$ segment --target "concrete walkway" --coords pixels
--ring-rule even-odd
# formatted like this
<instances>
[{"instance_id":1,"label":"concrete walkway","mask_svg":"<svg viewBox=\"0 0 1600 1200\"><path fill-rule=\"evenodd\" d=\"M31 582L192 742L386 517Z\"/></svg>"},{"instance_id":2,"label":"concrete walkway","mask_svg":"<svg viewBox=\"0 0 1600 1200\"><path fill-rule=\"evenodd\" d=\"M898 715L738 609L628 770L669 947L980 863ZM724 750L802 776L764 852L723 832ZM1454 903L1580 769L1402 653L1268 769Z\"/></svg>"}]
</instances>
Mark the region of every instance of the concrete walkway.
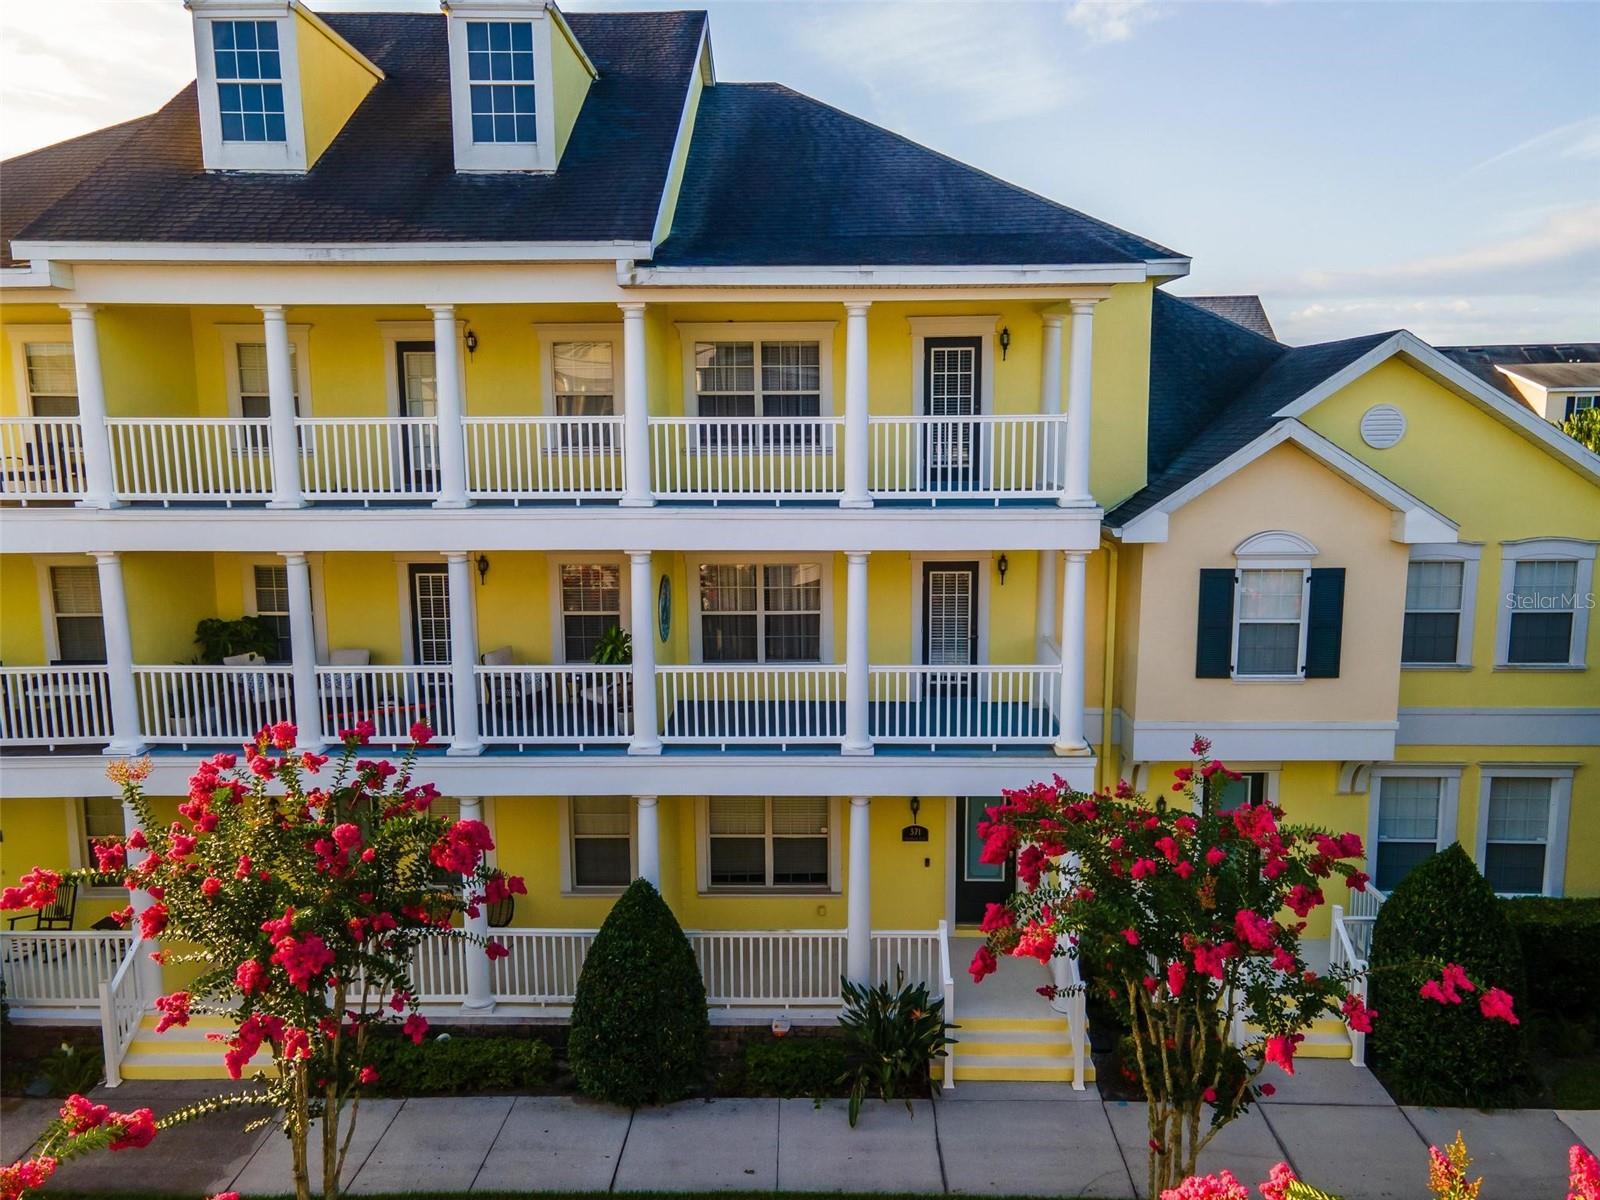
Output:
<instances>
[{"instance_id":1,"label":"concrete walkway","mask_svg":"<svg viewBox=\"0 0 1600 1200\"><path fill-rule=\"evenodd\" d=\"M950 1097L913 1106L869 1104L857 1129L848 1128L843 1101L769 1100L692 1101L633 1113L566 1097L480 1097L371 1101L363 1104L345 1173L352 1192L446 1194L473 1191L695 1192L880 1192L1076 1196L1142 1200L1147 1133L1143 1105L1110 1101L1063 1085L963 1084ZM1495 1195L1541 1197L1563 1194L1568 1147L1579 1139L1600 1150L1600 1113L1399 1108L1368 1073L1343 1063L1310 1061L1270 1100L1223 1132L1201 1158L1203 1170L1227 1167L1252 1186L1285 1158L1308 1180L1349 1200L1411 1200L1425 1189L1428 1143L1444 1144L1462 1130L1476 1166ZM203 1196L231 1188L246 1194L281 1193L291 1189L287 1141L273 1131L240 1132L248 1119L237 1111L168 1131L147 1150L97 1156L64 1166L58 1177L61 1188ZM6 1101L0 1116L0 1150L8 1162L19 1156L55 1111L51 1101ZM128 1084L102 1097L121 1109L148 1104L160 1113L214 1091L208 1084Z\"/></svg>"}]
</instances>

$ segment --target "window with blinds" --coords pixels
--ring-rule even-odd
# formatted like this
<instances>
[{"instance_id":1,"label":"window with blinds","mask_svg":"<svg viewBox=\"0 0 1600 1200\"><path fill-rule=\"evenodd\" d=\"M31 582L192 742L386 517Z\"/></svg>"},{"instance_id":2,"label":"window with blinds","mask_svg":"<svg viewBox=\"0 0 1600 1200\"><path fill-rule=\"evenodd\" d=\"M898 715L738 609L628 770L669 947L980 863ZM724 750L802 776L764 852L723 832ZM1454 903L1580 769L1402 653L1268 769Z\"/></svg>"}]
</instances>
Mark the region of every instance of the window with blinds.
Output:
<instances>
[{"instance_id":1,"label":"window with blinds","mask_svg":"<svg viewBox=\"0 0 1600 1200\"><path fill-rule=\"evenodd\" d=\"M1389 892L1414 868L1437 851L1443 779L1436 777L1408 776L1385 776L1378 779L1378 808L1375 883L1379 890Z\"/></svg>"},{"instance_id":2,"label":"window with blinds","mask_svg":"<svg viewBox=\"0 0 1600 1200\"><path fill-rule=\"evenodd\" d=\"M822 569L818 563L741 564L703 563L699 566L702 660L706 662L819 662L821 657Z\"/></svg>"},{"instance_id":3,"label":"window with blinds","mask_svg":"<svg viewBox=\"0 0 1600 1200\"><path fill-rule=\"evenodd\" d=\"M272 628L277 639L277 646L271 661L283 663L292 660L292 641L290 632L289 599L286 566L257 565L253 569L253 582L256 614L261 621Z\"/></svg>"},{"instance_id":4,"label":"window with blinds","mask_svg":"<svg viewBox=\"0 0 1600 1200\"><path fill-rule=\"evenodd\" d=\"M829 800L825 797L715 797L708 799L708 881L712 887L737 888L822 888L829 884Z\"/></svg>"},{"instance_id":5,"label":"window with blinds","mask_svg":"<svg viewBox=\"0 0 1600 1200\"><path fill-rule=\"evenodd\" d=\"M27 343L24 348L28 394L31 414L38 417L72 417L78 415L78 394L72 343L68 341Z\"/></svg>"},{"instance_id":6,"label":"window with blinds","mask_svg":"<svg viewBox=\"0 0 1600 1200\"><path fill-rule=\"evenodd\" d=\"M624 888L632 881L632 800L627 797L576 797L571 800L571 881L574 888Z\"/></svg>"},{"instance_id":7,"label":"window with blinds","mask_svg":"<svg viewBox=\"0 0 1600 1200\"><path fill-rule=\"evenodd\" d=\"M620 568L615 564L593 564L567 563L560 566L560 588L562 615L563 656L565 661L571 663L591 661L596 647L605 633L621 624Z\"/></svg>"},{"instance_id":8,"label":"window with blinds","mask_svg":"<svg viewBox=\"0 0 1600 1200\"><path fill-rule=\"evenodd\" d=\"M56 566L50 568L51 594L59 663L105 663L106 651L98 572L92 566Z\"/></svg>"},{"instance_id":9,"label":"window with blinds","mask_svg":"<svg viewBox=\"0 0 1600 1200\"><path fill-rule=\"evenodd\" d=\"M85 867L93 868L96 863L94 847L121 843L124 838L124 819L120 799L109 796L91 796L79 800L80 821L79 826L80 844L78 848L79 860Z\"/></svg>"},{"instance_id":10,"label":"window with blinds","mask_svg":"<svg viewBox=\"0 0 1600 1200\"><path fill-rule=\"evenodd\" d=\"M1520 665L1559 665L1571 662L1574 624L1579 597L1577 587L1578 563L1570 559L1548 560L1525 559L1515 562L1507 655L1508 663Z\"/></svg>"},{"instance_id":11,"label":"window with blinds","mask_svg":"<svg viewBox=\"0 0 1600 1200\"><path fill-rule=\"evenodd\" d=\"M1237 611L1237 639L1236 674L1240 676L1296 676L1300 671L1306 571L1297 569L1241 569L1239 573Z\"/></svg>"},{"instance_id":12,"label":"window with blinds","mask_svg":"<svg viewBox=\"0 0 1600 1200\"><path fill-rule=\"evenodd\" d=\"M414 568L412 574L413 629L415 661L420 664L448 664L451 660L448 573L444 570Z\"/></svg>"},{"instance_id":13,"label":"window with blinds","mask_svg":"<svg viewBox=\"0 0 1600 1200\"><path fill-rule=\"evenodd\" d=\"M1407 582L1403 632L1402 661L1408 665L1453 664L1457 661L1463 590L1464 564L1459 561L1417 561L1409 564Z\"/></svg>"},{"instance_id":14,"label":"window with blinds","mask_svg":"<svg viewBox=\"0 0 1600 1200\"><path fill-rule=\"evenodd\" d=\"M698 415L708 417L804 418L821 416L821 344L815 341L755 340L695 343L695 379ZM813 441L821 435L817 427L806 425L778 431L751 426L705 427L698 432L702 445L747 445L763 438L786 446Z\"/></svg>"},{"instance_id":15,"label":"window with blinds","mask_svg":"<svg viewBox=\"0 0 1600 1200\"><path fill-rule=\"evenodd\" d=\"M1501 894L1538 894L1543 893L1551 818L1553 780L1549 778L1506 776L1490 779L1483 872L1495 892Z\"/></svg>"}]
</instances>

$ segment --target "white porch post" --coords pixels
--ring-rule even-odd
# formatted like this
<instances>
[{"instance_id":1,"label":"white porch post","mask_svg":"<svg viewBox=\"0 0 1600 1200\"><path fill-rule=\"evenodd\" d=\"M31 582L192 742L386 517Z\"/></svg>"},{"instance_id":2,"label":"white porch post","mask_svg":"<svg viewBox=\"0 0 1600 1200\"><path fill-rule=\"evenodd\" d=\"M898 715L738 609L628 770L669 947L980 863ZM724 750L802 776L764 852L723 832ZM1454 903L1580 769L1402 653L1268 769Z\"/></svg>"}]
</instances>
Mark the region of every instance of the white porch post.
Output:
<instances>
[{"instance_id":1,"label":"white porch post","mask_svg":"<svg viewBox=\"0 0 1600 1200\"><path fill-rule=\"evenodd\" d=\"M464 412L460 358L454 305L427 305L433 315L435 363L436 433L439 462L440 494L433 504L434 508L463 508L471 504L466 491Z\"/></svg>"},{"instance_id":2,"label":"white porch post","mask_svg":"<svg viewBox=\"0 0 1600 1200\"><path fill-rule=\"evenodd\" d=\"M69 313L77 384L85 489L80 506L101 509L118 507L109 434L106 422L106 403L94 305L73 303L61 305Z\"/></svg>"},{"instance_id":3,"label":"white porch post","mask_svg":"<svg viewBox=\"0 0 1600 1200\"><path fill-rule=\"evenodd\" d=\"M639 302L619 303L623 318L624 396L624 492L620 505L631 507L652 506L655 502L652 492L649 426L649 403L646 361L645 305Z\"/></svg>"},{"instance_id":4,"label":"white porch post","mask_svg":"<svg viewBox=\"0 0 1600 1200\"><path fill-rule=\"evenodd\" d=\"M846 306L845 440L844 444L845 472L841 507L864 508L872 506L869 491L869 390L867 317L870 302L848 302Z\"/></svg>"},{"instance_id":5,"label":"white porch post","mask_svg":"<svg viewBox=\"0 0 1600 1200\"><path fill-rule=\"evenodd\" d=\"M1058 755L1082 755L1090 752L1084 733L1084 679L1086 612L1086 551L1067 551L1062 602L1060 649L1061 683L1058 738L1054 750Z\"/></svg>"},{"instance_id":6,"label":"white porch post","mask_svg":"<svg viewBox=\"0 0 1600 1200\"><path fill-rule=\"evenodd\" d=\"M846 975L856 983L871 984L871 958L870 797L857 796L850 799L849 842L849 859L847 883L847 940Z\"/></svg>"},{"instance_id":7,"label":"white porch post","mask_svg":"<svg viewBox=\"0 0 1600 1200\"><path fill-rule=\"evenodd\" d=\"M463 1008L484 1011L492 1009L495 1004L490 961L481 944L468 943L463 947L466 991L463 1001ZM475 905L477 916L469 912L463 916L463 931L485 940L490 934L486 904L480 902ZM461 820L481 821L483 817L483 805L480 797L459 797ZM466 882L463 887L469 906L473 896L481 894L475 882Z\"/></svg>"},{"instance_id":8,"label":"white porch post","mask_svg":"<svg viewBox=\"0 0 1600 1200\"><path fill-rule=\"evenodd\" d=\"M1097 300L1071 300L1071 338L1068 383L1068 404L1066 466L1064 485L1058 503L1062 506L1091 506L1095 503L1090 488L1092 393L1092 360L1093 314Z\"/></svg>"},{"instance_id":9,"label":"white porch post","mask_svg":"<svg viewBox=\"0 0 1600 1200\"><path fill-rule=\"evenodd\" d=\"M867 552L848 552L847 557L847 576L845 734L841 752L848 755L866 755L874 753L869 728L869 677L868 614L869 610L868 557Z\"/></svg>"},{"instance_id":10,"label":"white porch post","mask_svg":"<svg viewBox=\"0 0 1600 1200\"><path fill-rule=\"evenodd\" d=\"M120 555L116 552L98 552L94 554L99 582L113 739L106 749L106 754L119 756L138 754L144 751L137 698L134 684L131 636Z\"/></svg>"},{"instance_id":11,"label":"white porch post","mask_svg":"<svg viewBox=\"0 0 1600 1200\"><path fill-rule=\"evenodd\" d=\"M661 876L658 796L640 796L636 798L637 814L637 837L638 877L645 879L659 891L661 884Z\"/></svg>"},{"instance_id":12,"label":"white porch post","mask_svg":"<svg viewBox=\"0 0 1600 1200\"><path fill-rule=\"evenodd\" d=\"M632 622L632 652L633 732L629 747L629 754L659 754L661 750L658 728L655 669L654 583L651 551L629 551Z\"/></svg>"},{"instance_id":13,"label":"white porch post","mask_svg":"<svg viewBox=\"0 0 1600 1200\"><path fill-rule=\"evenodd\" d=\"M140 989L149 1003L162 992L162 972L160 964L148 958L148 952L160 950L159 940L146 944L143 956L135 964ZM144 889L136 889L129 892L129 901L134 913L130 927L137 935L140 915L154 903L153 897ZM132 805L124 800L122 807L124 822L124 836L129 837L140 827L139 819ZM131 869L148 856L148 851L128 848L126 852L127 866Z\"/></svg>"},{"instance_id":14,"label":"white porch post","mask_svg":"<svg viewBox=\"0 0 1600 1200\"><path fill-rule=\"evenodd\" d=\"M308 559L303 552L286 552L281 555L285 562L291 646L294 714L300 748L321 752L323 744L322 713L316 677L317 654Z\"/></svg>"},{"instance_id":15,"label":"white porch post","mask_svg":"<svg viewBox=\"0 0 1600 1200\"><path fill-rule=\"evenodd\" d=\"M1062 411L1062 315L1047 312L1043 317L1043 341L1039 412L1047 416L1058 416ZM1061 487L1065 479L1065 457L1066 437L1059 421L1050 425L1045 435L1040 441L1040 485Z\"/></svg>"},{"instance_id":16,"label":"white porch post","mask_svg":"<svg viewBox=\"0 0 1600 1200\"><path fill-rule=\"evenodd\" d=\"M475 669L478 659L478 640L471 563L466 552L447 552L447 561L451 652L451 683L454 730L448 753L452 755L477 755L483 750L479 734L478 691Z\"/></svg>"},{"instance_id":17,"label":"white porch post","mask_svg":"<svg viewBox=\"0 0 1600 1200\"><path fill-rule=\"evenodd\" d=\"M269 400L269 441L274 496L267 506L274 508L295 508L304 506L300 475L300 458L296 428L293 369L288 328L283 307L278 305L259 305L263 320Z\"/></svg>"}]
</instances>

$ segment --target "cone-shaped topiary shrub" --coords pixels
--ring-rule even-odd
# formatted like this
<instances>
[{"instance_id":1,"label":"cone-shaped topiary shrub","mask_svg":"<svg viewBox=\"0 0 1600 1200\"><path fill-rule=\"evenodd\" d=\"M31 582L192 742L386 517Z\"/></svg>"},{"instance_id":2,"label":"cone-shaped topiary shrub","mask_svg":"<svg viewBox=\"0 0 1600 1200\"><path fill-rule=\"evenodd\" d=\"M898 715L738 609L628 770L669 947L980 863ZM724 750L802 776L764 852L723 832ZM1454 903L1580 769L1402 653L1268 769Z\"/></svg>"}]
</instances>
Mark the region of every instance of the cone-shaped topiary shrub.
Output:
<instances>
[{"instance_id":1,"label":"cone-shaped topiary shrub","mask_svg":"<svg viewBox=\"0 0 1600 1200\"><path fill-rule=\"evenodd\" d=\"M1513 1092L1526 1071L1521 1027L1482 1018L1474 995L1457 1005L1442 1005L1419 995L1418 964L1459 963L1473 978L1491 980L1514 995L1522 994L1525 975L1517 938L1492 890L1458 843L1422 862L1398 885L1380 910L1373 933L1369 1003L1377 1013L1369 1049L1386 1085L1402 1104L1504 1106L1514 1102Z\"/></svg>"},{"instance_id":2,"label":"cone-shaped topiary shrub","mask_svg":"<svg viewBox=\"0 0 1600 1200\"><path fill-rule=\"evenodd\" d=\"M704 985L692 948L668 906L649 882L639 878L621 895L594 939L577 985L568 1048L570 1064L582 1093L618 1105L635 1106L677 1100L693 1092L704 1083L709 1026Z\"/></svg>"}]
</instances>

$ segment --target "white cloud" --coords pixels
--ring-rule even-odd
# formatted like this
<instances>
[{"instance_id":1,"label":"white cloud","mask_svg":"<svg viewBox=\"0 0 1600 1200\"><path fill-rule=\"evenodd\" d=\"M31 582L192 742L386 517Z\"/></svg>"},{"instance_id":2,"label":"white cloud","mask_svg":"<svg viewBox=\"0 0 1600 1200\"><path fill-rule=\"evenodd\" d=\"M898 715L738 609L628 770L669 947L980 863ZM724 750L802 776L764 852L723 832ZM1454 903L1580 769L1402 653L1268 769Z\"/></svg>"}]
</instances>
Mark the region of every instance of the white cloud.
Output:
<instances>
[{"instance_id":1,"label":"white cloud","mask_svg":"<svg viewBox=\"0 0 1600 1200\"><path fill-rule=\"evenodd\" d=\"M1129 40L1140 27L1149 23L1159 16L1159 10L1151 0L1073 0L1066 10L1065 16L1068 24L1082 31L1092 43L1109 43Z\"/></svg>"},{"instance_id":2,"label":"white cloud","mask_svg":"<svg viewBox=\"0 0 1600 1200\"><path fill-rule=\"evenodd\" d=\"M1415 296L1313 298L1267 295L1264 300L1279 336L1288 343L1301 344L1327 341L1403 327L1434 345L1593 340L1595 313L1600 312L1600 293L1591 287L1582 293L1557 299L1548 295L1523 292L1450 299Z\"/></svg>"},{"instance_id":3,"label":"white cloud","mask_svg":"<svg viewBox=\"0 0 1600 1200\"><path fill-rule=\"evenodd\" d=\"M1465 174L1473 174L1516 157L1536 157L1542 159L1589 161L1600 160L1600 114L1595 114L1531 137L1472 166Z\"/></svg>"}]
</instances>

